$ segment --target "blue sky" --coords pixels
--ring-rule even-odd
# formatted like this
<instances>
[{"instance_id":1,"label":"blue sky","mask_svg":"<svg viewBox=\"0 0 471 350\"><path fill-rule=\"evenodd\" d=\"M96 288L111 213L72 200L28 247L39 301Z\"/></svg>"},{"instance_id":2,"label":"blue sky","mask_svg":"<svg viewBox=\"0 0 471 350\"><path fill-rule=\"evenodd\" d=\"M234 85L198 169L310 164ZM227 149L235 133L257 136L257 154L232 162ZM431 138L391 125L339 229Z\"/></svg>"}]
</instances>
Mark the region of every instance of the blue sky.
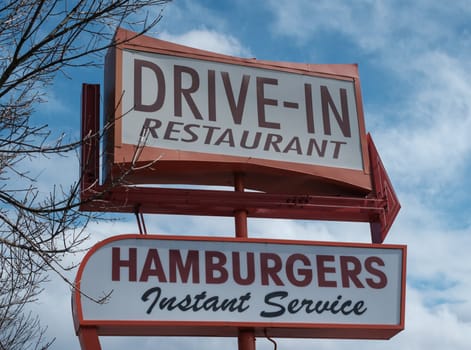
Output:
<instances>
[{"instance_id":1,"label":"blue sky","mask_svg":"<svg viewBox=\"0 0 471 350\"><path fill-rule=\"evenodd\" d=\"M155 37L225 54L269 60L314 63L359 63L366 127L373 137L402 205L402 209L391 230L386 242L408 245L408 272L406 329L390 341L344 341L307 339L299 340L279 339L279 348L318 349L348 349L359 347L366 349L468 349L471 342L471 260L469 250L471 240L471 90L471 4L466 0L446 2L424 0L406 1L382 1L292 0L287 2L242 0L234 1L201 1L179 0L165 6L162 21L150 34ZM364 224L274 220L249 220L249 236L363 242L369 242L369 227ZM101 83L102 72L98 70L84 72L78 69L70 72L71 80L60 76L48 90L49 102L39 107L38 116L59 130L66 131L76 138L79 122L79 97L82 82ZM53 279L43 294L37 308L44 322L49 324L49 334L57 338L54 349L80 349L73 331L68 287ZM149 231L159 233L210 234L233 234L232 218L148 216L146 222ZM126 349L134 345L144 350L158 347L169 349L217 349L227 345L234 349L237 345L234 339L117 338L102 338L103 349ZM87 228L95 241L114 234L137 232L137 225L131 216L124 216L120 222L92 224ZM51 183L67 183L78 168L75 159L61 159L63 172L44 170L44 187ZM258 339L256 349L271 349L273 345L264 339Z\"/></svg>"}]
</instances>

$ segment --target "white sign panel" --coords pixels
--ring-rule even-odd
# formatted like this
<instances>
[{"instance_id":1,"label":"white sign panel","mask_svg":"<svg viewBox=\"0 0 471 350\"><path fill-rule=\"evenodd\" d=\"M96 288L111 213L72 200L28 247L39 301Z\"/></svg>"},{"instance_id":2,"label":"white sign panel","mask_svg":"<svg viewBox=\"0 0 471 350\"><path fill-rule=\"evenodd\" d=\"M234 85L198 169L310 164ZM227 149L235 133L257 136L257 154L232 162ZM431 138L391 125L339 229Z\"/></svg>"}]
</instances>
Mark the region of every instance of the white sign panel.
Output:
<instances>
[{"instance_id":1,"label":"white sign panel","mask_svg":"<svg viewBox=\"0 0 471 350\"><path fill-rule=\"evenodd\" d=\"M146 239L130 236L123 239L112 239L102 244L84 259L79 276L80 290L88 296L99 297L111 292L109 300L101 305L86 298L81 298L82 320L211 322L323 324L358 325L399 325L401 321L404 261L404 247L388 246L346 245L304 242L297 244L292 242L274 241L264 242L258 241L238 242L234 240L217 241L213 239L190 238L176 239L151 237Z\"/></svg>"},{"instance_id":2,"label":"white sign panel","mask_svg":"<svg viewBox=\"0 0 471 350\"><path fill-rule=\"evenodd\" d=\"M354 82L351 78L343 80L239 65L135 51L124 49L122 53L122 138L123 144L136 145L145 143L147 147L242 157L248 159L261 159L358 170L363 170L363 162L358 112L356 103Z\"/></svg>"}]
</instances>

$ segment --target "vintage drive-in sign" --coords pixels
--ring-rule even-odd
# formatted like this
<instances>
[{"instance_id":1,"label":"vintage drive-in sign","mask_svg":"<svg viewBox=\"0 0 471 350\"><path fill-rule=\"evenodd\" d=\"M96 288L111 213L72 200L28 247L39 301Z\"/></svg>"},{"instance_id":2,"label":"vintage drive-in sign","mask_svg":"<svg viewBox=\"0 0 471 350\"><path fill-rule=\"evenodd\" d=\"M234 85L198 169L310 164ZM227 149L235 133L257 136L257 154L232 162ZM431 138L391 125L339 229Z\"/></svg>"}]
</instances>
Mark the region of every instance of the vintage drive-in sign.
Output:
<instances>
[{"instance_id":1,"label":"vintage drive-in sign","mask_svg":"<svg viewBox=\"0 0 471 350\"><path fill-rule=\"evenodd\" d=\"M157 165L133 172L127 179L136 183L168 183L220 185L231 185L234 171L246 173L247 187L268 192L280 188L287 192L318 193L323 191L339 193L339 188L361 193L371 191L371 183L357 65L317 65L263 61L221 55L142 36L114 47L108 52L105 70L105 113L111 126L106 145L108 177L117 176L133 163L137 167L159 160ZM132 36L131 32L119 30L116 37L118 42Z\"/></svg>"},{"instance_id":2,"label":"vintage drive-in sign","mask_svg":"<svg viewBox=\"0 0 471 350\"><path fill-rule=\"evenodd\" d=\"M406 246L276 240L142 235L121 235L106 239L92 248L84 259L79 269L73 298L74 318L77 330L83 327L96 327L98 335L177 335L236 336L240 327L254 329L257 336L267 334L280 337L315 337L387 339L404 329L404 306ZM101 305L87 297L98 298L108 294L109 298Z\"/></svg>"}]
</instances>

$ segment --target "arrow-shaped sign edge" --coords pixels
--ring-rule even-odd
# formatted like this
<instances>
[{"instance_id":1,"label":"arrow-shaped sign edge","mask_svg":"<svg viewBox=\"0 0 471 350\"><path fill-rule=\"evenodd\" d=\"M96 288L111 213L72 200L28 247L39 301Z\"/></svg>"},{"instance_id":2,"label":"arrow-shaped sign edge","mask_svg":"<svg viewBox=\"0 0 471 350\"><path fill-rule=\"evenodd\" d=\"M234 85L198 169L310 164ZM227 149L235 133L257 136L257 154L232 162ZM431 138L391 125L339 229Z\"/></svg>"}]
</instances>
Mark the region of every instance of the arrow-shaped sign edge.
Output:
<instances>
[{"instance_id":1,"label":"arrow-shaped sign edge","mask_svg":"<svg viewBox=\"0 0 471 350\"><path fill-rule=\"evenodd\" d=\"M392 185L391 181L387 173L376 147L370 134L368 132L367 139L368 148L370 159L373 187L373 194L377 199L381 199L385 201L383 213L379 215L377 219L370 222L371 235L373 243L382 243L385 239L401 207L400 203Z\"/></svg>"}]
</instances>

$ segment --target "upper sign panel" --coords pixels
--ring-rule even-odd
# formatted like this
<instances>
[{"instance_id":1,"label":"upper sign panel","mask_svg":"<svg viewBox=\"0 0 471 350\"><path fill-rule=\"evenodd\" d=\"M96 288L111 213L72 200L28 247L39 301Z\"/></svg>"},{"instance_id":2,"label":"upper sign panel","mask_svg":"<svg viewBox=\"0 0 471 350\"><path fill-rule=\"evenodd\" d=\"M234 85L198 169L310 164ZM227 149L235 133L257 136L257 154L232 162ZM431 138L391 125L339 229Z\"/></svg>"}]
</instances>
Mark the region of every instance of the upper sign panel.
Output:
<instances>
[{"instance_id":1,"label":"upper sign panel","mask_svg":"<svg viewBox=\"0 0 471 350\"><path fill-rule=\"evenodd\" d=\"M353 82L308 76L297 74L184 58L125 50L122 54L123 97L122 104L124 111L129 111L122 119L122 143L138 146L143 136L145 146L149 147L236 156L248 159L253 158L362 170L363 165Z\"/></svg>"},{"instance_id":2,"label":"upper sign panel","mask_svg":"<svg viewBox=\"0 0 471 350\"><path fill-rule=\"evenodd\" d=\"M352 188L361 192L371 189L357 69L356 65L312 65L248 60L215 54L149 38L143 37L126 41L108 54L106 73L106 93L107 116L113 115L114 131L108 148L111 167L137 161L140 165L159 159L154 171L145 171L134 175L135 182L166 183L188 183L224 185L229 184L233 172L244 172L248 177L248 186L256 189L270 191L269 187L287 176L291 178L283 192L301 191L318 193L320 188L331 189ZM119 30L117 37L120 42L133 33Z\"/></svg>"}]
</instances>

